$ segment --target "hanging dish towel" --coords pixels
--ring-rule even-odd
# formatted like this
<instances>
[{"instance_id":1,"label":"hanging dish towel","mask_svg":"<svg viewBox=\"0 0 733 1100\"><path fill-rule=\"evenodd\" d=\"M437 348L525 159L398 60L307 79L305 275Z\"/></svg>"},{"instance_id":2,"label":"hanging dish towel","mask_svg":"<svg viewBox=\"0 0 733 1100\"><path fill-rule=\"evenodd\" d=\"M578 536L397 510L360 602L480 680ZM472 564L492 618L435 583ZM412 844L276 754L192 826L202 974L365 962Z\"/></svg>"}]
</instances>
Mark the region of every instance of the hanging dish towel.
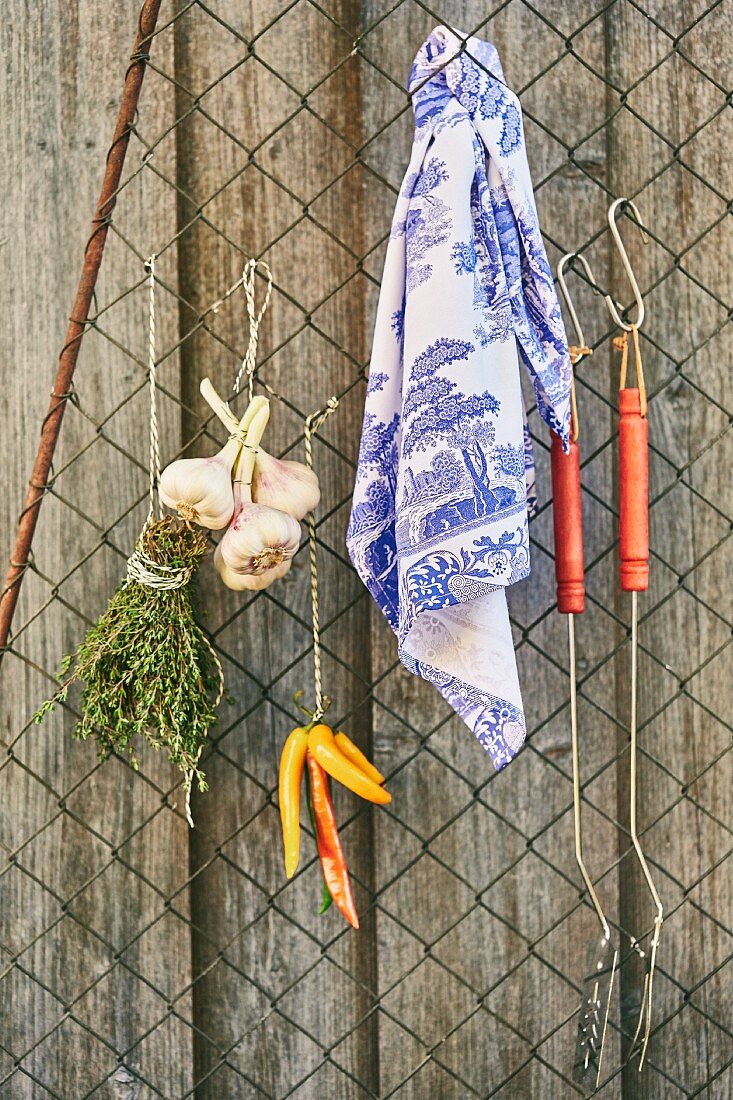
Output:
<instances>
[{"instance_id":1,"label":"hanging dish towel","mask_svg":"<svg viewBox=\"0 0 733 1100\"><path fill-rule=\"evenodd\" d=\"M517 97L506 87L495 47L439 26L421 47L409 77L416 124L412 157L398 198L387 252L375 331L359 461L347 545L356 569L397 635L400 660L415 674L433 683L476 735L498 769L509 762L523 744L526 730L504 588L529 574L528 513L534 504L534 467L520 390L519 357L530 372L540 414L567 443L570 421L570 360L560 311L537 220Z\"/></svg>"}]
</instances>

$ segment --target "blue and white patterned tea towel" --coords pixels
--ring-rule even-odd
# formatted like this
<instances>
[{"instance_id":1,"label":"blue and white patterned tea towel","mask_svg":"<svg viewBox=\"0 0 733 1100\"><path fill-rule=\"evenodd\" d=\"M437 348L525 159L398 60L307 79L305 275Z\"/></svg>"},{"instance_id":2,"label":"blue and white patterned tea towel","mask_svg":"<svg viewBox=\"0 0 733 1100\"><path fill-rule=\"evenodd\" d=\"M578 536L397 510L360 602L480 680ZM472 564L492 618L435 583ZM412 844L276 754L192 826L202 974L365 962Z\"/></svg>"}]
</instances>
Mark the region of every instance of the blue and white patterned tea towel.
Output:
<instances>
[{"instance_id":1,"label":"blue and white patterned tea towel","mask_svg":"<svg viewBox=\"0 0 733 1100\"><path fill-rule=\"evenodd\" d=\"M416 126L411 159L397 202L385 264L374 339L359 462L347 544L356 569L397 635L400 660L415 674L434 684L477 736L498 769L510 761L525 740L525 724L504 588L529 574L528 513L533 503L533 462L520 391L519 357L531 374L540 414L567 442L570 419L570 359L559 307L538 224L517 97L506 87L495 47L439 26L421 47L409 76Z\"/></svg>"}]
</instances>

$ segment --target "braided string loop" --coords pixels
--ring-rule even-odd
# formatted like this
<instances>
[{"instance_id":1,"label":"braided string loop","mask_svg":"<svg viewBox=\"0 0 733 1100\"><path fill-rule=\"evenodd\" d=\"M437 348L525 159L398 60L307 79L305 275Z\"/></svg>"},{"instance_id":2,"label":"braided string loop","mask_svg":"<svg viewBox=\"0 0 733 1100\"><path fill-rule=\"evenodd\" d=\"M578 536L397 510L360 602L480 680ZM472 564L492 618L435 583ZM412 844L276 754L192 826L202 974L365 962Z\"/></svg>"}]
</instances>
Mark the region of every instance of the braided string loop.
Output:
<instances>
[{"instance_id":1,"label":"braided string loop","mask_svg":"<svg viewBox=\"0 0 733 1100\"><path fill-rule=\"evenodd\" d=\"M315 699L315 710L312 716L314 722L321 721L325 712L325 702L322 689L320 630L319 621L318 573L317 566L317 548L314 512L309 512L307 520L309 547L311 598L314 667ZM312 443L313 439L331 413L335 411L339 403L337 398L331 397L324 408L306 418L304 435L306 463L309 469L313 470L313 458Z\"/></svg>"}]
</instances>

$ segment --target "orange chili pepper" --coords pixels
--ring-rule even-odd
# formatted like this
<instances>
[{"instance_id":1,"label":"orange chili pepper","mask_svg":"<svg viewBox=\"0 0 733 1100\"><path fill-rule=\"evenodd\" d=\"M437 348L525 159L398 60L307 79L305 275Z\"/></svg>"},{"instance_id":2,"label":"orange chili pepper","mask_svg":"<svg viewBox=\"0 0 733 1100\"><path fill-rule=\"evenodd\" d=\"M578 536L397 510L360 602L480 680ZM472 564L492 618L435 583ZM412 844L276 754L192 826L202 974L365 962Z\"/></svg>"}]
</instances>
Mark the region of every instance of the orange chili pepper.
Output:
<instances>
[{"instance_id":1,"label":"orange chili pepper","mask_svg":"<svg viewBox=\"0 0 733 1100\"><path fill-rule=\"evenodd\" d=\"M324 879L334 903L353 927L359 929L359 920L354 901L349 877L342 846L337 829L334 811L329 791L327 774L309 750L306 757L309 776L311 801L315 820L317 845Z\"/></svg>"},{"instance_id":2,"label":"orange chili pepper","mask_svg":"<svg viewBox=\"0 0 733 1100\"><path fill-rule=\"evenodd\" d=\"M308 751L329 775L361 797L374 803L386 804L391 802L391 795L346 757L336 743L332 729L324 724L317 724L310 732L308 738Z\"/></svg>"},{"instance_id":3,"label":"orange chili pepper","mask_svg":"<svg viewBox=\"0 0 733 1100\"><path fill-rule=\"evenodd\" d=\"M346 758L358 768L369 778L379 785L384 784L384 777L353 742L342 732L337 732L334 739L337 746Z\"/></svg>"},{"instance_id":4,"label":"orange chili pepper","mask_svg":"<svg viewBox=\"0 0 733 1100\"><path fill-rule=\"evenodd\" d=\"M300 840L300 790L308 743L308 730L302 727L297 727L289 735L282 750L279 773L279 805L282 825L286 874L289 879L295 874L299 862Z\"/></svg>"}]
</instances>

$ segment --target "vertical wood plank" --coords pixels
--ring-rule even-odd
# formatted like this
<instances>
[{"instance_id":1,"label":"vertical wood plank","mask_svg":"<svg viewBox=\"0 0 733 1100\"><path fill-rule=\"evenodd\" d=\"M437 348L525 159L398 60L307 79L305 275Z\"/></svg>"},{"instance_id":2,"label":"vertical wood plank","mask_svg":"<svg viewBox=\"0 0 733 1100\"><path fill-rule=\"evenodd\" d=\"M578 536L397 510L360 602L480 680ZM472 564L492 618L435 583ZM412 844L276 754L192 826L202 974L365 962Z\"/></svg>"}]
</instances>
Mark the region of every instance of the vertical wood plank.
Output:
<instances>
[{"instance_id":1,"label":"vertical wood plank","mask_svg":"<svg viewBox=\"0 0 733 1100\"><path fill-rule=\"evenodd\" d=\"M279 5L219 4L217 22L199 8L183 16L177 27L178 114L188 116L177 132L181 229L181 254L183 335L192 330L200 313L237 279L248 256L264 256L273 269L275 288L260 342L260 379L277 391L265 444L270 451L303 459L303 419L346 388L363 367L363 278L356 269L362 245L359 217L362 178L355 159L360 140L358 73L349 58L358 5L347 2L329 6L330 20L305 3L293 6L278 20ZM305 546L287 577L254 600L226 590L212 574L204 590L234 705L223 708L214 751L205 763L212 791L195 801L192 841L197 1096L280 1095L347 1097L373 1095L376 1087L372 1008L373 922L367 909L360 933L347 932L335 907L319 918L320 880L312 842L306 839L300 875L285 884L276 796L278 755L288 731L300 721L292 696L300 688L313 704L308 564ZM343 545L361 412L358 402L348 393L313 448L323 492L319 513L320 599L324 648L323 689L333 697L333 716L368 748L368 605L346 560ZM248 342L246 314L241 290L183 346L184 399L192 410L186 440L203 416L197 382L207 373L226 395ZM337 803L360 909L366 911L371 887L370 815L337 792ZM205 89L230 67L232 74L210 91Z\"/></svg>"},{"instance_id":2,"label":"vertical wood plank","mask_svg":"<svg viewBox=\"0 0 733 1100\"><path fill-rule=\"evenodd\" d=\"M143 257L175 232L175 204L171 188L145 170L120 195L97 290L98 326L85 337L77 372L76 401L68 410L54 467L56 479L42 510L34 550L34 571L27 576L15 621L16 637L4 665L0 914L3 1096L81 1095L98 1086L112 1097L128 1073L138 1078L138 1096L182 1095L191 1084L187 989L191 978L186 895L176 896L188 843L186 822L166 806L166 793L177 780L158 753L143 753L139 776L117 760L98 766L93 746L71 741L72 713L59 711L38 728L30 722L34 709L54 690L51 677L63 653L75 648L90 622L100 615L124 571L124 562L146 513L147 453L147 398L145 393L146 299L144 287L110 304L144 277L140 261L117 234L118 226ZM5 186L0 254L4 291L2 323L4 492L2 507L5 556L31 462L73 296L138 18L137 0L109 7L90 3L13 5L1 22L5 124L0 138ZM139 137L150 141L173 121L171 87L149 72L138 118ZM173 298L160 293L159 348L175 347L177 319ZM179 428L174 406L161 397L161 434L164 446ZM179 376L174 354L160 368L160 384L175 394ZM154 45L156 64L172 65L172 37L164 35ZM176 250L159 263L161 277L176 290ZM124 179L139 167L144 145L132 137ZM170 144L155 155L159 170L175 176Z\"/></svg>"},{"instance_id":3,"label":"vertical wood plank","mask_svg":"<svg viewBox=\"0 0 733 1100\"><path fill-rule=\"evenodd\" d=\"M646 292L647 317L642 334L647 385L653 396L650 406L651 588L640 596L640 830L666 910L655 995L655 1025L669 1022L651 1044L647 1068L640 1075L634 1062L624 1075L624 1096L652 1098L685 1095L714 1074L716 1080L700 1095L731 1097L733 1080L724 1065L732 1057L723 1002L727 981L723 974L704 980L731 951L731 877L723 856L730 850L732 765L729 734L711 717L729 688L730 606L721 569L729 533L731 440L725 367L731 351L725 304L731 297L730 269L719 258L730 253L730 222L719 187L731 123L722 86L731 85L731 10L724 6L688 32L698 14L695 5L655 3L645 8L658 25L625 7L614 8L609 21L609 71L625 101L609 132L613 193L634 197L654 239L646 249L628 220L620 226L641 286ZM621 865L621 919L628 934L650 931L654 909L635 860L627 853ZM627 1028L634 1028L639 1005L640 968L627 967L622 988ZM628 645L618 669L617 700L620 719L628 724ZM628 302L629 291L618 262L614 272L618 298ZM620 789L620 816L627 813L628 775ZM619 614L628 622L629 597L618 600ZM655 73L644 81L639 76L656 65Z\"/></svg>"}]
</instances>

